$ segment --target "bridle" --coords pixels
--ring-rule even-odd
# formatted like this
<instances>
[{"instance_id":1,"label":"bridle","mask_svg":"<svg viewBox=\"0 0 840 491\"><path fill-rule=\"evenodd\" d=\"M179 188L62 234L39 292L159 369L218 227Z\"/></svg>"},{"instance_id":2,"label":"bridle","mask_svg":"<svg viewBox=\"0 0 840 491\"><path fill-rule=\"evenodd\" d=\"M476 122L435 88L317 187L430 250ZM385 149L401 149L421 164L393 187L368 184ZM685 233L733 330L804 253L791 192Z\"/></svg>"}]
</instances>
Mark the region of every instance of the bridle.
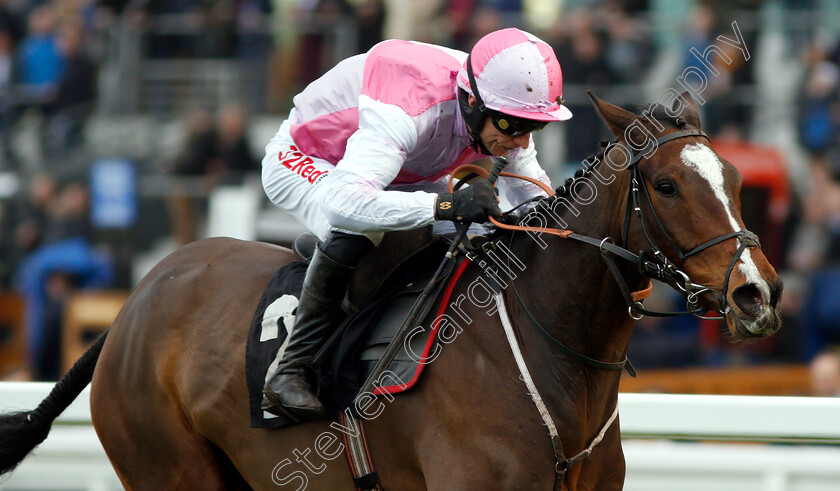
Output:
<instances>
[{"instance_id":1,"label":"bridle","mask_svg":"<svg viewBox=\"0 0 840 491\"><path fill-rule=\"evenodd\" d=\"M645 263L643 272L645 276L666 282L676 288L686 299L686 312L699 318L720 320L724 318L730 308L727 304L726 296L732 272L745 249L760 247L759 239L753 232L744 229L728 233L706 241L685 252L678 246L664 227L655 210L643 176L638 167L639 162L646 157L643 149L635 154L628 165L631 187L628 197L622 231L622 247L627 248L629 229L632 214L637 218L655 259ZM661 234L682 263L688 258L731 238L737 238L739 245L726 271L722 292L719 299L720 307L717 311L721 316L711 316L703 315L698 307L699 295L712 290L708 287L691 282L687 274L670 261L660 248L655 245L647 226L642 208L643 200L651 214L652 220ZM701 137L710 140L702 130L682 130L662 136L654 142L656 149L669 142L683 137ZM635 302L632 309L641 314L662 316L663 313L647 311L639 302ZM609 145L604 154L609 151Z\"/></svg>"},{"instance_id":2,"label":"bridle","mask_svg":"<svg viewBox=\"0 0 840 491\"><path fill-rule=\"evenodd\" d=\"M745 229L731 232L706 241L684 252L675 242L665 228L657 215L638 165L649 154L648 147L632 154L626 167L630 173L630 184L622 230L621 243L617 245L611 237L596 238L574 232L546 227L537 228L502 223L490 217L490 221L499 228L534 233L545 233L579 241L598 247L602 257L619 287L628 309L628 314L635 320L640 320L643 316L664 317L690 314L703 319L722 320L729 311L726 298L731 274L745 249L760 247L758 236ZM692 282L688 275L672 262L654 242L645 220L642 204L647 205L657 228L682 263L688 258L729 239L738 238L739 245L727 269L716 315L709 317L707 309L699 306L700 294L712 291L709 287ZM649 310L640 302L649 294L649 289L632 293L613 257L618 257L634 265L642 276L668 284L684 297L687 310L680 312L665 312ZM565 193L566 189L574 186L575 180L590 175L601 160L596 158L586 163L585 167L558 189L558 195L546 186L542 186L551 197L537 201L539 207L552 208L553 202ZM633 216L639 221L646 240L652 253L652 257L645 253L635 254L627 249L630 222ZM663 136L653 142L652 146L655 150L672 141L687 137L700 137L710 140L702 130L680 130ZM605 144L604 157L618 142L614 141ZM502 172L503 177L523 177ZM538 185L540 181L528 180ZM532 215L534 210L525 219Z\"/></svg>"},{"instance_id":3,"label":"bridle","mask_svg":"<svg viewBox=\"0 0 840 491\"><path fill-rule=\"evenodd\" d=\"M597 238L567 230L544 227L537 229L526 226L512 225L500 222L490 217L492 223L502 229L535 233L545 233L579 241L599 248L601 255L618 286L627 306L629 316L638 322L643 316L664 317L689 314L704 319L720 320L724 318L730 308L727 304L726 295L732 272L744 250L761 246L757 236L748 230L734 231L706 241L686 251L679 247L667 231L657 215L638 165L645 157L649 147L633 154L627 166L630 176L630 184L622 230L621 244L616 245L611 237ZM716 245L733 238L738 238L739 245L728 266L716 316L707 315L707 310L699 306L699 299L701 294L711 291L709 287L691 281L688 275L669 259L663 251L655 245L645 220L642 204L646 203L652 215L651 219L681 262ZM642 276L668 284L684 297L687 310L680 312L666 312L649 310L641 302L650 294L651 285L640 291L632 292L614 258L620 258L634 265ZM544 329L530 312L514 287L514 293L530 322L565 353L581 362L599 369L620 370L626 368L633 376L635 371L627 359L613 363L599 361L586 356L563 344ZM548 187L536 180L504 172L501 176L524 179L542 187L551 197L538 201L538 206L551 206L553 201L565 193L565 187L574 186L574 180L589 175L601 160L593 159L572 179L558 189L557 195ZM643 233L652 253L652 257L645 253L635 254L627 249L630 223L634 215L640 223ZM695 137L710 138L701 130L680 130L660 137L653 143L655 149L680 138ZM465 165L453 171L453 176L463 169L479 175L486 175L488 171L475 165ZM484 253L495 247L494 242L490 241L480 246ZM618 141L605 144L604 157ZM468 249L477 250L469 244Z\"/></svg>"}]
</instances>

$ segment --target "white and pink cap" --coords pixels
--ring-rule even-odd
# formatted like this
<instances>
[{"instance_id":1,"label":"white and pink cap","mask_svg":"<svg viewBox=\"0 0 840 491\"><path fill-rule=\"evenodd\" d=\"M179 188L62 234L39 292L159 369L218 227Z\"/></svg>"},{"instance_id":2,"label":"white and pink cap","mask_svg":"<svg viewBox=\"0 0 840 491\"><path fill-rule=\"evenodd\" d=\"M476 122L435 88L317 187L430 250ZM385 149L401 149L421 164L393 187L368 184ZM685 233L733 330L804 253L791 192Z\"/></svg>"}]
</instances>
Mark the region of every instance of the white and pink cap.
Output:
<instances>
[{"instance_id":1,"label":"white and pink cap","mask_svg":"<svg viewBox=\"0 0 840 491\"><path fill-rule=\"evenodd\" d=\"M481 38L472 49L470 58L480 97L487 108L520 118L547 122L567 120L572 117L571 111L558 102L562 99L562 75L560 65L552 48L545 42L533 35L515 28L507 28L490 33ZM458 86L475 96L470 85L465 62L458 74Z\"/></svg>"}]
</instances>

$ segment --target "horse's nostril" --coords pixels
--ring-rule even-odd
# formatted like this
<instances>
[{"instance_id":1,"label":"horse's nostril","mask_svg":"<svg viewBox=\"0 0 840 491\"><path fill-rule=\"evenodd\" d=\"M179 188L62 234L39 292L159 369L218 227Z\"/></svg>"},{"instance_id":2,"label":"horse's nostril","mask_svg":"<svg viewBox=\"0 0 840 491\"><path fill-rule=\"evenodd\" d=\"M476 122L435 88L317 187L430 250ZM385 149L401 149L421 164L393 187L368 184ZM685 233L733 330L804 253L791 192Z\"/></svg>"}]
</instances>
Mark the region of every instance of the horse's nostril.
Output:
<instances>
[{"instance_id":1,"label":"horse's nostril","mask_svg":"<svg viewBox=\"0 0 840 491\"><path fill-rule=\"evenodd\" d=\"M756 285L752 283L738 287L732 294L733 300L738 307L746 314L754 316L760 316L763 312L764 306L764 302L760 291Z\"/></svg>"}]
</instances>

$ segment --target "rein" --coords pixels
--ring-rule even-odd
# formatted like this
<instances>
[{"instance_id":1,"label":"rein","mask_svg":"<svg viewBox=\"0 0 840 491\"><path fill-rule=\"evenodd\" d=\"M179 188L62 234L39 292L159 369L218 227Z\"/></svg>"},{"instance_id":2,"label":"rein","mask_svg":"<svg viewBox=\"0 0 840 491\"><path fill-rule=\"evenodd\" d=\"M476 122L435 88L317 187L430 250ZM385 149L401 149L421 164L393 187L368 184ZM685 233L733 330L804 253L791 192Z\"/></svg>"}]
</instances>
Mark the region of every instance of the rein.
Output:
<instances>
[{"instance_id":1,"label":"rein","mask_svg":"<svg viewBox=\"0 0 840 491\"><path fill-rule=\"evenodd\" d=\"M603 370L619 370L626 369L628 373L635 378L637 373L627 356L620 362L604 362L587 356L575 350L553 336L540 324L527 307L512 282L511 285L516 298L532 325L550 342L567 355L584 364ZM631 302L641 305L641 301L652 293L652 284L648 281L648 286L642 290L631 293L621 278L620 273L615 266L616 279L622 292ZM571 238L590 243L597 240L587 236L574 233L570 230L564 230L547 228L540 231L565 238ZM518 178L532 183L540 187L550 195L554 195L554 191L548 186L538 180L528 177L501 171L500 176ZM470 172L484 177L488 172L485 168L472 164L464 164L452 172L453 176L461 172ZM609 244L616 253L629 260L640 258L625 249L606 243L602 240L599 246ZM491 222L501 228L520 231L529 231L523 227L508 225L497 221L493 217L489 217ZM482 248L496 246L491 242L483 244ZM462 251L470 258L471 252L462 247ZM454 190L451 178L449 183L450 191ZM612 264L611 258L604 258L608 260L608 265Z\"/></svg>"},{"instance_id":2,"label":"rein","mask_svg":"<svg viewBox=\"0 0 840 491\"><path fill-rule=\"evenodd\" d=\"M645 149L633 155L627 166L631 179L622 231L622 246L616 245L610 237L599 239L563 229L544 227L536 230L531 227L507 224L490 217L489 221L498 228L505 230L545 233L563 238L573 239L599 248L603 259L619 287L628 309L628 316L637 321L645 316L658 317L678 316L688 314L703 319L722 320L731 308L727 304L726 295L732 271L746 248L760 247L759 239L755 234L745 229L728 233L704 242L686 252L679 248L665 229L655 211L643 177L638 168L638 163L645 158ZM687 274L670 261L660 248L656 247L644 219L642 208L642 195L647 204L658 229L682 262L694 255L731 238L738 238L739 246L730 263L725 276L722 294L719 298L720 308L716 310L718 316L705 315L706 309L699 306L700 294L712 291L708 287L692 282ZM633 264L644 277L661 281L669 285L685 298L686 310L682 312L663 312L646 309L641 301L649 296L652 288L650 282L643 290L631 292L612 256L617 256ZM646 239L653 252L653 259L638 255L626 249L630 220L634 214L639 221ZM665 135L655 141L654 148L683 137L700 137L709 139L705 133L699 130L682 130ZM547 185L532 178L502 171L501 176L525 180L538 186L546 192L550 199L556 199L555 192ZM488 170L473 164L468 164L459 167L452 172L453 176L461 172L470 172L483 177L488 175ZM605 143L604 156L617 143ZM597 162L582 174L593 170ZM452 178L449 185L452 190Z\"/></svg>"}]
</instances>

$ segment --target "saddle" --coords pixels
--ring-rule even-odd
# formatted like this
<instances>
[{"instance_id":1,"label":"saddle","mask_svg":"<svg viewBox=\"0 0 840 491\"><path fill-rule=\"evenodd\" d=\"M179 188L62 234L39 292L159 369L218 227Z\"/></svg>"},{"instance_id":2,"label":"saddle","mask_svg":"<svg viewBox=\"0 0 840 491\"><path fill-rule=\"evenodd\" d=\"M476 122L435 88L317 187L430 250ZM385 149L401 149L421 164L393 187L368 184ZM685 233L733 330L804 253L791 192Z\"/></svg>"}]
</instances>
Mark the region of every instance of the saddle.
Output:
<instances>
[{"instance_id":1,"label":"saddle","mask_svg":"<svg viewBox=\"0 0 840 491\"><path fill-rule=\"evenodd\" d=\"M354 275L343 307L348 316L316 356L316 364L321 366L319 381L319 396L330 414L337 415L339 411L351 406L359 389L402 324L417 297L431 278L446 252L448 240L433 236L430 228L387 234L377 249L377 254L370 254L361 261ZM287 326L292 325L308 261L318 241L312 236L296 239L293 249L300 259L283 267L273 276L263 294L251 323L246 349L246 378L248 386L252 427L273 428L294 424L291 420L265 412L259 407L266 375L272 371L277 352L284 347ZM426 326L423 331L412 337L408 350L401 351L389 367L388 392L392 394L403 392L415 384L425 365L420 362L420 355L432 348L437 341L430 326ZM438 303L436 298L426 308L430 310ZM440 281L440 290L447 281Z\"/></svg>"},{"instance_id":2,"label":"saddle","mask_svg":"<svg viewBox=\"0 0 840 491\"><path fill-rule=\"evenodd\" d=\"M356 312L362 307L373 301L393 273L405 263L409 263L416 260L415 255L420 252L430 247L437 241L439 247L441 238L435 236L432 232L432 227L428 226L414 230L391 232L385 234L382 241L378 246L375 254L369 254L360 261L351 280L343 307L348 314ZM319 242L318 237L311 233L303 233L296 238L292 247L295 254L302 262L309 263Z\"/></svg>"}]
</instances>

